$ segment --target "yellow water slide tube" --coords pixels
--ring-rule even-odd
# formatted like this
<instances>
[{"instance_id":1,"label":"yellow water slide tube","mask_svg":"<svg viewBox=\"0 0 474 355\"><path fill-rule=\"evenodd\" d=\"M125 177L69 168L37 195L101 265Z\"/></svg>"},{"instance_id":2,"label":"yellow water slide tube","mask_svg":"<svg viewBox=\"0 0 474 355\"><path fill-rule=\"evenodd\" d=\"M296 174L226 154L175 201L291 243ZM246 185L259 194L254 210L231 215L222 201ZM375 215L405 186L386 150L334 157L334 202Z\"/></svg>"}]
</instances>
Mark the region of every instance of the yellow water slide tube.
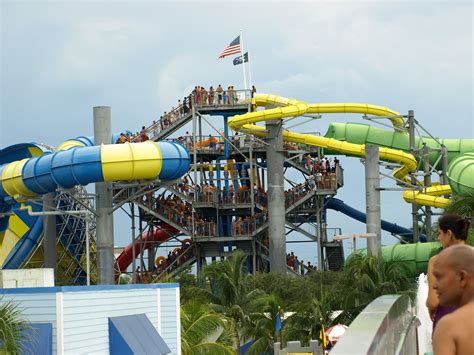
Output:
<instances>
[{"instance_id":1,"label":"yellow water slide tube","mask_svg":"<svg viewBox=\"0 0 474 355\"><path fill-rule=\"evenodd\" d=\"M264 107L271 106L279 106L276 107L234 116L229 121L229 126L232 130L241 131L263 137L267 136L265 127L254 125L254 123L265 121L277 120L309 114L340 113L358 113L379 116L387 116L395 127L403 127L404 122L399 113L381 106L367 104L347 103L315 104L308 104L302 101L295 100L269 94L257 94L254 99L256 106ZM326 148L347 155L365 157L365 145L351 143L334 139L307 134L298 133L284 130L282 134L284 140L297 143ZM394 178L409 182L408 173L415 170L417 166L416 159L410 154L400 150L380 146L380 159L403 165L394 172ZM435 207L444 207L449 204L449 200L438 197L439 189L443 190L443 194L450 193L450 188L448 184L414 194L408 190L406 199L409 193L413 194L411 198L417 203Z\"/></svg>"}]
</instances>

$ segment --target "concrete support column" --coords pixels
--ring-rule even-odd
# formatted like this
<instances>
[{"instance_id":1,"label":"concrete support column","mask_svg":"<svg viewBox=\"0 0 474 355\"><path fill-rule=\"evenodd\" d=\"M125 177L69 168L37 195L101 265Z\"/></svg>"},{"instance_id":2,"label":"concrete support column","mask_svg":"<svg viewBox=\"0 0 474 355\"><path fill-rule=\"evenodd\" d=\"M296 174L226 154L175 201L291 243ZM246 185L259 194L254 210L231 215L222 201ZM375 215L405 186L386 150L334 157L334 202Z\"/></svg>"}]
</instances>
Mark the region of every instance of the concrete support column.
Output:
<instances>
[{"instance_id":1,"label":"concrete support column","mask_svg":"<svg viewBox=\"0 0 474 355\"><path fill-rule=\"evenodd\" d=\"M381 254L381 220L380 197L379 163L379 147L372 145L365 145L365 177L366 199L366 212L367 218L366 227L367 233L375 233L376 237L368 238L367 242L368 246L368 252L373 255L380 256Z\"/></svg>"},{"instance_id":2,"label":"concrete support column","mask_svg":"<svg viewBox=\"0 0 474 355\"><path fill-rule=\"evenodd\" d=\"M441 162L442 164L442 168L441 183L444 185L448 185L449 183L448 176L447 178L448 164L448 151L445 145L442 145L441 148L441 152L442 158Z\"/></svg>"},{"instance_id":3,"label":"concrete support column","mask_svg":"<svg viewBox=\"0 0 474 355\"><path fill-rule=\"evenodd\" d=\"M96 223L97 245L97 262L98 284L114 284L114 253L113 249L114 245L113 216L112 211L113 193L111 183L95 183L96 201L96 208L97 218ZM107 106L93 107L94 125L94 145L110 144L111 136L111 109Z\"/></svg>"},{"instance_id":4,"label":"concrete support column","mask_svg":"<svg viewBox=\"0 0 474 355\"><path fill-rule=\"evenodd\" d=\"M43 215L43 229L44 237L43 241L44 255L44 268L53 268L54 272L55 280L57 279L57 265L56 242L56 215ZM54 211L54 203L55 193L49 193L44 195L43 196L43 212Z\"/></svg>"},{"instance_id":5,"label":"concrete support column","mask_svg":"<svg viewBox=\"0 0 474 355\"><path fill-rule=\"evenodd\" d=\"M270 272L286 272L287 268L286 261L285 219L285 206L283 169L284 161L282 133L282 124L280 120L266 122L268 147L267 148L267 174L268 196L268 221L269 225L268 230L269 238L270 260Z\"/></svg>"},{"instance_id":6,"label":"concrete support column","mask_svg":"<svg viewBox=\"0 0 474 355\"><path fill-rule=\"evenodd\" d=\"M324 267L323 260L323 255L322 222L322 212L323 208L324 200L318 196L316 198L316 228L317 248L318 270L322 271Z\"/></svg>"},{"instance_id":7,"label":"concrete support column","mask_svg":"<svg viewBox=\"0 0 474 355\"><path fill-rule=\"evenodd\" d=\"M409 109L408 114L408 123L409 145L410 151L416 158L415 134L415 126L414 111ZM418 207L415 201L412 204L412 216L413 238L414 243L419 241L418 216ZM416 176L411 176L411 183L413 186L417 186Z\"/></svg>"},{"instance_id":8,"label":"concrete support column","mask_svg":"<svg viewBox=\"0 0 474 355\"><path fill-rule=\"evenodd\" d=\"M430 167L429 158L430 148L426 145L424 145L422 151L423 162L424 174L424 186L426 187L430 187L431 185L431 171ZM425 231L428 236L431 236L432 218L432 211L431 207L427 206L425 206L425 225L426 231Z\"/></svg>"}]
</instances>

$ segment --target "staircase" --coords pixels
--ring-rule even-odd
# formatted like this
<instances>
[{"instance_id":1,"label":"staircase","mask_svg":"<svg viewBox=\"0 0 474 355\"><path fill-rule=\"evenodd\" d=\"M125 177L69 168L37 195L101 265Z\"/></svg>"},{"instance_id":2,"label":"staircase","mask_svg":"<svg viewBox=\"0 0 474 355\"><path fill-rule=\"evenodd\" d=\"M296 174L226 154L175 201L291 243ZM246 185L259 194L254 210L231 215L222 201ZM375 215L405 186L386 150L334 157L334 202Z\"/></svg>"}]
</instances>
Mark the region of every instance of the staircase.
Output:
<instances>
[{"instance_id":1,"label":"staircase","mask_svg":"<svg viewBox=\"0 0 474 355\"><path fill-rule=\"evenodd\" d=\"M162 129L159 121L154 125L147 128L147 130L150 134L150 140L157 141L164 139L179 129L189 122L192 118L192 112L183 113L181 114L178 107L177 119L167 126Z\"/></svg>"},{"instance_id":2,"label":"staircase","mask_svg":"<svg viewBox=\"0 0 474 355\"><path fill-rule=\"evenodd\" d=\"M183 270L187 268L196 262L196 257L194 251L196 247L195 243L191 243L173 262L166 266L166 268L159 273L156 277L154 281L158 281L160 279L164 277L174 277L180 273Z\"/></svg>"},{"instance_id":3,"label":"staircase","mask_svg":"<svg viewBox=\"0 0 474 355\"><path fill-rule=\"evenodd\" d=\"M344 263L344 254L343 247L342 243L336 242L328 242L323 244L326 250L326 257L328 265L327 264L328 270L335 271L339 271L343 269Z\"/></svg>"}]
</instances>

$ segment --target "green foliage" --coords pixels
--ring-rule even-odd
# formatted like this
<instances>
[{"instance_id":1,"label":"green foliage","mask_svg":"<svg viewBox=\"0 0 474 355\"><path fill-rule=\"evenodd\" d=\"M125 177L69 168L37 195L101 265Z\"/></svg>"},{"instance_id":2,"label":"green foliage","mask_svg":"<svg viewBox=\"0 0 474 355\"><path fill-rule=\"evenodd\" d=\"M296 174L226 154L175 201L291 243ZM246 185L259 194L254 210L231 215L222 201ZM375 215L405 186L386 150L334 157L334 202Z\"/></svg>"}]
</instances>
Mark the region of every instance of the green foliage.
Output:
<instances>
[{"instance_id":1,"label":"green foliage","mask_svg":"<svg viewBox=\"0 0 474 355\"><path fill-rule=\"evenodd\" d=\"M272 294L284 302L279 305L285 309L293 309L303 300L310 299L311 295L317 292L317 288L315 284L309 281L307 278L295 277L295 275L279 273L259 273L249 280L252 288L260 288L268 294Z\"/></svg>"},{"instance_id":2,"label":"green foliage","mask_svg":"<svg viewBox=\"0 0 474 355\"><path fill-rule=\"evenodd\" d=\"M451 213L458 214L462 216L467 217L472 219L474 216L474 194L471 194L463 196L454 196L451 201L450 205L446 207L444 211L447 213Z\"/></svg>"},{"instance_id":3,"label":"green foliage","mask_svg":"<svg viewBox=\"0 0 474 355\"><path fill-rule=\"evenodd\" d=\"M249 276L246 274L245 269L246 255L240 252L236 252L224 261L213 263L204 267L202 274L202 285L201 289L194 288L190 290L198 299L206 299L212 309L216 312L223 314L230 322L235 338L235 348L240 349L240 334L247 320L247 313L252 310L252 303L260 297L265 296L264 292L257 288L252 290L248 281Z\"/></svg>"},{"instance_id":4,"label":"green foliage","mask_svg":"<svg viewBox=\"0 0 474 355\"><path fill-rule=\"evenodd\" d=\"M210 309L212 314L220 314L225 321L227 331L222 333L219 339L226 344L233 344L234 349L240 347L240 341L254 341L249 354L259 354L271 350L275 341L279 340L275 331L275 317L280 306L287 314L294 312L288 319L282 319L283 340L298 340L308 345L310 339L319 339L320 331L322 323L326 328L336 323L350 324L363 308L376 298L384 294L413 293L412 285L408 277L408 269L404 263L398 260L388 261L371 256L354 255L343 271L337 272L321 272L315 271L303 277L288 274L272 273L263 273L252 276L245 273L246 256L238 252L224 261L214 263L205 267L202 273L202 279L198 280L193 275L184 275L180 277L182 301L184 305L195 302L204 305ZM335 311L341 311L335 319Z\"/></svg>"},{"instance_id":5,"label":"green foliage","mask_svg":"<svg viewBox=\"0 0 474 355\"><path fill-rule=\"evenodd\" d=\"M121 274L118 279L118 284L121 285L126 284L130 284L131 282L131 276L127 274Z\"/></svg>"},{"instance_id":6,"label":"green foliage","mask_svg":"<svg viewBox=\"0 0 474 355\"><path fill-rule=\"evenodd\" d=\"M355 254L346 265L345 271L347 277L345 286L347 292L344 301L345 310L349 313L354 315L357 314L373 300L381 295L402 293L410 291L409 271L405 263L399 260L386 261L382 258L378 258L370 255L366 256Z\"/></svg>"},{"instance_id":7,"label":"green foliage","mask_svg":"<svg viewBox=\"0 0 474 355\"><path fill-rule=\"evenodd\" d=\"M181 307L181 345L183 355L203 355L207 354L212 355L228 355L235 354L232 347L233 341L228 325L228 321L221 314L215 313L205 305L195 302L191 302Z\"/></svg>"},{"instance_id":8,"label":"green foliage","mask_svg":"<svg viewBox=\"0 0 474 355\"><path fill-rule=\"evenodd\" d=\"M25 330L30 329L28 322L24 321L21 316L21 311L16 304L10 302L0 304L0 353L13 354L19 353L22 347L21 340L22 342L22 334Z\"/></svg>"},{"instance_id":9,"label":"green foliage","mask_svg":"<svg viewBox=\"0 0 474 355\"><path fill-rule=\"evenodd\" d=\"M474 246L474 230L471 226L471 228L469 232L468 237L466 241L466 245L467 244L471 246Z\"/></svg>"},{"instance_id":10,"label":"green foliage","mask_svg":"<svg viewBox=\"0 0 474 355\"><path fill-rule=\"evenodd\" d=\"M248 355L260 355L260 354L272 351L274 342L278 341L275 329L276 321L276 316L280 309L281 302L275 295L268 295L257 298L252 304L252 311L247 314L247 318L242 330L242 337L247 341L253 340L254 341L248 351ZM285 320L282 320L282 328L284 325Z\"/></svg>"},{"instance_id":11,"label":"green foliage","mask_svg":"<svg viewBox=\"0 0 474 355\"><path fill-rule=\"evenodd\" d=\"M288 320L288 325L286 335L287 340L299 340L302 344L308 346L311 339L319 339L322 324L324 324L326 330L331 323L331 315L333 311L333 305L331 305L330 295L323 294L320 298L313 297L307 301L299 304L295 313Z\"/></svg>"}]
</instances>

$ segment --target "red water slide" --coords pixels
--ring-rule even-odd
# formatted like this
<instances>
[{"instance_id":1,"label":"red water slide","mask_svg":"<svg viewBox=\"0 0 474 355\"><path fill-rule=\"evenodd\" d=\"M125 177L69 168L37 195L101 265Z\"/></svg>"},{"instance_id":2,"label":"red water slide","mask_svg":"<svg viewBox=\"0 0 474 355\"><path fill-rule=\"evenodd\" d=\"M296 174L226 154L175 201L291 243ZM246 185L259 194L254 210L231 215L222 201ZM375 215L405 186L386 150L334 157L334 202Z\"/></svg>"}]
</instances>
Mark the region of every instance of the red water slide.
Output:
<instances>
[{"instance_id":1,"label":"red water slide","mask_svg":"<svg viewBox=\"0 0 474 355\"><path fill-rule=\"evenodd\" d=\"M169 239L174 235L180 232L170 225L165 224L160 228L154 229L142 234L142 236L136 241L135 246L135 258L137 258L141 251L149 246L148 242L163 242ZM130 264L132 263L133 257L133 245L132 243L126 246L122 252L118 257L116 261L116 267L118 272L125 272Z\"/></svg>"}]
</instances>

